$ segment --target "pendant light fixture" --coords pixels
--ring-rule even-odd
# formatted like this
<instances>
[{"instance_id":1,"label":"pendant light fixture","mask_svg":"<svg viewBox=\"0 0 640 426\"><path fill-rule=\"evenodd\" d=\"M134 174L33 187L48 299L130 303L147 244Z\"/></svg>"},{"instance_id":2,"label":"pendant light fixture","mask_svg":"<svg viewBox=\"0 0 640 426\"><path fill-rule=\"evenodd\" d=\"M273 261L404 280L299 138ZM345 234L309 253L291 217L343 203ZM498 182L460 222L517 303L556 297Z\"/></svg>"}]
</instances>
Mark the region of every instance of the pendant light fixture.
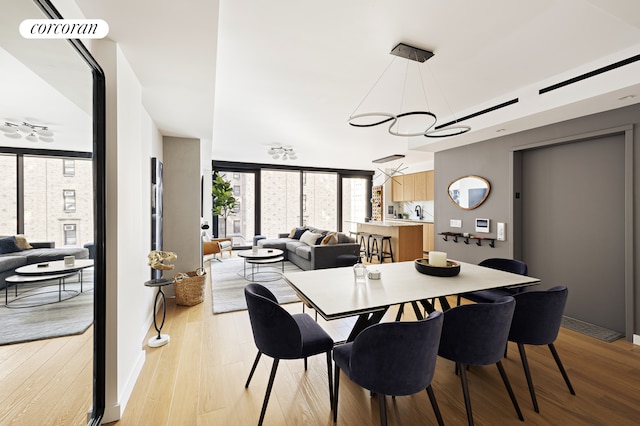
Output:
<instances>
[{"instance_id":1,"label":"pendant light fixture","mask_svg":"<svg viewBox=\"0 0 640 426\"><path fill-rule=\"evenodd\" d=\"M430 111L420 64L424 63L430 58L434 56L433 52L399 42L389 53L395 57L379 77L349 118L348 123L355 127L372 127L389 123L388 131L391 135L408 137L421 136L432 138L446 137L461 134L470 131L470 126L460 126L455 119L451 122L441 127L436 126L437 118L436 114ZM406 64L401 96L400 108L399 112L379 111L357 112L390 69L397 57L406 59ZM403 111L407 90L407 84L409 76L409 67L413 62L416 66L418 78L424 99L424 109L420 109Z\"/></svg>"}]
</instances>

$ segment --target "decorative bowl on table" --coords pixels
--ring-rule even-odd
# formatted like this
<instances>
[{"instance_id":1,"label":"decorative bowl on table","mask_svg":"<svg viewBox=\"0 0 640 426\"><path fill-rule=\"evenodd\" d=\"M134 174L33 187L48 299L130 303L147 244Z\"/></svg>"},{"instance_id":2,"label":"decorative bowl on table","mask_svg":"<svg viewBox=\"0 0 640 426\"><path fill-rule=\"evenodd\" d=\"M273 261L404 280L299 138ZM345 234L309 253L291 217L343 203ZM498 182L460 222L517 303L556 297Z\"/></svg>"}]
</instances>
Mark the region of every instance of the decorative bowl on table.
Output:
<instances>
[{"instance_id":1,"label":"decorative bowl on table","mask_svg":"<svg viewBox=\"0 0 640 426\"><path fill-rule=\"evenodd\" d=\"M460 264L454 261L447 260L447 266L435 266L429 264L428 258L423 258L421 259L416 259L414 264L417 271L424 274L433 276L444 277L450 277L458 275L460 271Z\"/></svg>"}]
</instances>

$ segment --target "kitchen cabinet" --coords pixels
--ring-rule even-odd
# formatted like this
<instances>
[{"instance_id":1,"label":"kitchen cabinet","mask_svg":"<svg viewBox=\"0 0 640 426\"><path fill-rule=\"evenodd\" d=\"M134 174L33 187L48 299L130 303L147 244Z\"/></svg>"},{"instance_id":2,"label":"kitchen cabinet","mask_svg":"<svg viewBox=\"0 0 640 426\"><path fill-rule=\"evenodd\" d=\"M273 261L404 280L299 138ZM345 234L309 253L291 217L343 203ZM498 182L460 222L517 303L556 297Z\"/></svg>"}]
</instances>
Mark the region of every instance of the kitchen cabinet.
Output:
<instances>
[{"instance_id":1,"label":"kitchen cabinet","mask_svg":"<svg viewBox=\"0 0 640 426\"><path fill-rule=\"evenodd\" d=\"M412 222L390 221L381 221L379 222L366 222L357 224L357 231L387 236L391 237L390 241L395 262L404 261L412 261L422 257L423 237L423 225Z\"/></svg>"},{"instance_id":2,"label":"kitchen cabinet","mask_svg":"<svg viewBox=\"0 0 640 426\"><path fill-rule=\"evenodd\" d=\"M395 202L405 201L404 196L404 175L400 175L398 176L394 176L390 179L392 183L392 201Z\"/></svg>"},{"instance_id":3,"label":"kitchen cabinet","mask_svg":"<svg viewBox=\"0 0 640 426\"><path fill-rule=\"evenodd\" d=\"M435 239L434 230L434 223L425 223L423 226L423 251L434 251L434 237Z\"/></svg>"},{"instance_id":4,"label":"kitchen cabinet","mask_svg":"<svg viewBox=\"0 0 640 426\"><path fill-rule=\"evenodd\" d=\"M416 174L406 174L404 176L403 201L410 201L415 200L415 188Z\"/></svg>"},{"instance_id":5,"label":"kitchen cabinet","mask_svg":"<svg viewBox=\"0 0 640 426\"><path fill-rule=\"evenodd\" d=\"M434 174L433 170L421 172L397 176L395 176L391 179L392 183L392 201L397 202L434 200Z\"/></svg>"}]
</instances>

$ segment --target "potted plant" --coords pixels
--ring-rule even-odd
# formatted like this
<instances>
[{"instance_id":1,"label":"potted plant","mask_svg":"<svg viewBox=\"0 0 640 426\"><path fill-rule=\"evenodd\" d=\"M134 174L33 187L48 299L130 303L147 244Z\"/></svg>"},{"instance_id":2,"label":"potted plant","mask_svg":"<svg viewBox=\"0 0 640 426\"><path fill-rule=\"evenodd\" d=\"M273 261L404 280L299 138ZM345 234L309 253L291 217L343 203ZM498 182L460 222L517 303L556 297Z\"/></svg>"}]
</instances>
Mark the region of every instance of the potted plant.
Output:
<instances>
[{"instance_id":1,"label":"potted plant","mask_svg":"<svg viewBox=\"0 0 640 426\"><path fill-rule=\"evenodd\" d=\"M212 182L212 212L213 216L221 217L224 222L224 237L226 237L227 231L226 227L227 225L227 218L231 215L238 204L238 200L233 195L233 190L230 182L226 181L223 177L216 173Z\"/></svg>"}]
</instances>

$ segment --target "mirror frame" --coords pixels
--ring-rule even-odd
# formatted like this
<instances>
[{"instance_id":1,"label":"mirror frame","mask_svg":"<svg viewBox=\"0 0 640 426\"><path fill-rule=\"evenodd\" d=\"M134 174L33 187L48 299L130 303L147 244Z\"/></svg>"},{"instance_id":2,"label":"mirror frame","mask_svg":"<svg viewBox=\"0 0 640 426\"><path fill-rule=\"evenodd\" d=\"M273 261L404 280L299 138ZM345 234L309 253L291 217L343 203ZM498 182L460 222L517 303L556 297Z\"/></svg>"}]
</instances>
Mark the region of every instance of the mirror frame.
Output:
<instances>
[{"instance_id":1,"label":"mirror frame","mask_svg":"<svg viewBox=\"0 0 640 426\"><path fill-rule=\"evenodd\" d=\"M93 392L91 412L86 426L101 426L105 410L106 400L106 316L107 312L106 301L107 297L106 286L106 113L106 79L104 71L86 46L78 39L67 40L80 57L85 61L93 78L93 104L92 108L93 122L93 156L94 214L94 244L96 250L94 264L94 321L93 370ZM52 0L33 0L36 4L49 19L64 19L52 3Z\"/></svg>"},{"instance_id":2,"label":"mirror frame","mask_svg":"<svg viewBox=\"0 0 640 426\"><path fill-rule=\"evenodd\" d=\"M480 176L476 175L465 175L467 176L462 176L456 179L449 183L447 187L447 194L452 203L461 209L466 210L472 210L478 207L483 204L488 197L491 190L491 186L490 182L486 179ZM466 178L472 178L480 180L484 182L487 186L487 190L483 198L477 203L472 206L468 207L464 207L459 204L452 198L450 189L452 185Z\"/></svg>"}]
</instances>

